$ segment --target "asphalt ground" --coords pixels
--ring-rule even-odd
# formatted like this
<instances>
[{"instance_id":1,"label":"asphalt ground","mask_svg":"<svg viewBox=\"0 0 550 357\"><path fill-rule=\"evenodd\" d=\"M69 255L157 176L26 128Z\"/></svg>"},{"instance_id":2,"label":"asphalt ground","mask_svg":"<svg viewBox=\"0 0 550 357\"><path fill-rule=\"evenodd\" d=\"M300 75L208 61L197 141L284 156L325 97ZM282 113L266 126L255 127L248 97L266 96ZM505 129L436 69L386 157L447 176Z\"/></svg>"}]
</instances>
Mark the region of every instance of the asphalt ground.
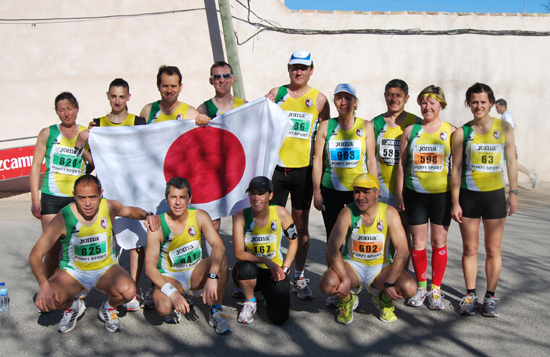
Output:
<instances>
[{"instance_id":1,"label":"asphalt ground","mask_svg":"<svg viewBox=\"0 0 550 357\"><path fill-rule=\"evenodd\" d=\"M264 306L260 303L253 323L249 325L238 324L236 320L242 301L231 297L232 285L228 283L224 300L224 308L233 326L233 333L219 336L208 324L208 308L195 296L194 312L179 325L169 325L153 310L143 310L133 313L120 312L124 330L114 334L108 333L97 316L98 309L105 297L94 290L85 300L87 309L74 331L67 334L57 333L57 327L62 311L39 315L33 301L39 287L28 265L28 254L41 233L40 222L31 216L28 195L19 200L0 199L0 281L6 282L11 300L9 312L0 312L0 356L65 356L69 355L104 356L208 355L241 356L246 354L262 356L332 355L415 356L497 356L548 356L550 351L550 328L548 302L550 287L549 233L550 229L550 184L542 184L535 190L520 186L519 211L507 221L502 248L503 268L497 292L500 318L484 318L480 313L470 317L459 315L459 302L465 292L461 266L462 245L458 225L452 222L448 238L448 265L442 288L446 308L442 311L430 311L426 306L415 308L404 306L403 301L395 302L398 319L395 323L382 323L368 293L359 294L360 302L351 325L336 324L336 309L324 307L326 298L319 290L319 279L325 268L325 255L324 231L321 214L313 209L311 213L310 232L312 237L307 272L314 298L308 301L299 300L292 293L290 319L284 326L276 327L268 321ZM221 231L231 266L236 262L231 249L231 218L223 218ZM486 255L481 242L479 256L478 294L482 295L485 290L483 263ZM147 290L150 282L143 273L140 288ZM121 259L122 266L128 268L128 255L124 253Z\"/></svg>"}]
</instances>

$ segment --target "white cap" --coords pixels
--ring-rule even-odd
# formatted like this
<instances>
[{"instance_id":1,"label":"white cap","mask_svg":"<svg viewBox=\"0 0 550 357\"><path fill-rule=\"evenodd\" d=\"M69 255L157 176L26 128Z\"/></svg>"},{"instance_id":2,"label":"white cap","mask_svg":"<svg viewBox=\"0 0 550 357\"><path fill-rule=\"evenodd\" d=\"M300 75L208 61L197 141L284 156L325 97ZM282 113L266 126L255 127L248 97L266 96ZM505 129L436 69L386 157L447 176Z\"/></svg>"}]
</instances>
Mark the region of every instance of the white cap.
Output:
<instances>
[{"instance_id":1,"label":"white cap","mask_svg":"<svg viewBox=\"0 0 550 357\"><path fill-rule=\"evenodd\" d=\"M338 94L336 93L344 92L348 93L354 96L355 97L357 97L355 88L352 84L346 83L342 83L337 85L335 90L334 95Z\"/></svg>"},{"instance_id":2,"label":"white cap","mask_svg":"<svg viewBox=\"0 0 550 357\"><path fill-rule=\"evenodd\" d=\"M298 64L302 64L307 66L311 66L313 62L310 53L306 51L302 50L298 50L294 52L293 52L291 56L289 61L289 65Z\"/></svg>"}]
</instances>

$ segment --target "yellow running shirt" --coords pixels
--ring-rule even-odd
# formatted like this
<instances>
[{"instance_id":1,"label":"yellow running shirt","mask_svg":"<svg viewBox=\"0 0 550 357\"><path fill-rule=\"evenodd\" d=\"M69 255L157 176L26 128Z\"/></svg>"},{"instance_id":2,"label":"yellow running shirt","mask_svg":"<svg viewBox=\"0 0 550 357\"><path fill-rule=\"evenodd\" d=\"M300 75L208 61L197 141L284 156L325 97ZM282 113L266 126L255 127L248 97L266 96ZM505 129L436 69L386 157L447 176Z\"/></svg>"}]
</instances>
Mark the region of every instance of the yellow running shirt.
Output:
<instances>
[{"instance_id":1,"label":"yellow running shirt","mask_svg":"<svg viewBox=\"0 0 550 357\"><path fill-rule=\"evenodd\" d=\"M322 185L333 190L344 191L353 191L353 180L359 175L367 172L366 161L366 148L364 128L364 119L360 118L355 118L355 122L352 128L348 130L344 130L339 127L337 119L333 118L328 121L327 133L325 141L325 155L326 157L322 179Z\"/></svg>"},{"instance_id":2,"label":"yellow running shirt","mask_svg":"<svg viewBox=\"0 0 550 357\"><path fill-rule=\"evenodd\" d=\"M346 237L343 250L343 260L352 260L368 266L374 266L391 262L389 255L389 241L388 226L386 220L386 216L387 204L379 202L377 212L374 221L370 226L366 226L363 222L359 211L354 201L346 207L350 208L351 218L351 224Z\"/></svg>"},{"instance_id":3,"label":"yellow running shirt","mask_svg":"<svg viewBox=\"0 0 550 357\"><path fill-rule=\"evenodd\" d=\"M182 102L179 106L171 115L167 115L163 114L160 108L160 101L156 101L158 102L153 102L147 124L156 123L171 120L183 120L187 118L187 114L189 106L188 104Z\"/></svg>"},{"instance_id":4,"label":"yellow running shirt","mask_svg":"<svg viewBox=\"0 0 550 357\"><path fill-rule=\"evenodd\" d=\"M503 168L505 156L505 136L502 125L502 120L493 117L493 123L489 132L484 135L478 135L472 128L471 123L468 123L463 126L464 135L463 150L463 163L461 187L473 191L480 191L484 192L497 190L505 187L503 175Z\"/></svg>"},{"instance_id":5,"label":"yellow running shirt","mask_svg":"<svg viewBox=\"0 0 550 357\"><path fill-rule=\"evenodd\" d=\"M64 207L61 211L65 221L66 231L66 236L60 240L63 248L63 255L60 264L60 268L67 270L79 269L85 271L98 270L117 263L114 246L112 227L107 200L103 198L100 200L99 209L96 220L89 226L82 224L75 216L70 207L76 204L70 204Z\"/></svg>"},{"instance_id":6,"label":"yellow running shirt","mask_svg":"<svg viewBox=\"0 0 550 357\"><path fill-rule=\"evenodd\" d=\"M293 123L280 150L279 155L278 166L290 168L302 168L312 165L313 149L314 138L317 127L319 114L316 107L316 102L319 91L312 88L300 98L294 99L289 95L287 86L282 86L279 89L274 102L287 112Z\"/></svg>"},{"instance_id":7,"label":"yellow running shirt","mask_svg":"<svg viewBox=\"0 0 550 357\"><path fill-rule=\"evenodd\" d=\"M396 127L390 127L385 121L383 115L379 115L372 120L374 126L376 142L376 156L378 167L380 186L380 194L379 201L387 203L390 201L395 201L396 189L397 165L398 165L401 139L404 129L408 126L419 122L422 120L411 113L407 113L405 118L401 124Z\"/></svg>"},{"instance_id":8,"label":"yellow running shirt","mask_svg":"<svg viewBox=\"0 0 550 357\"><path fill-rule=\"evenodd\" d=\"M409 140L407 170L405 174L405 184L407 188L416 192L430 194L450 192L451 139L451 124L443 121L441 126L435 133L429 134L425 132L420 124L414 124Z\"/></svg>"},{"instance_id":9,"label":"yellow running shirt","mask_svg":"<svg viewBox=\"0 0 550 357\"><path fill-rule=\"evenodd\" d=\"M195 208L188 208L188 215L185 227L182 233L178 235L174 235L171 231L166 221L166 213L160 214L161 222L161 226L164 239L160 246L160 253L157 267L161 273L184 271L194 268L202 259L202 255L201 240L202 234L198 227Z\"/></svg>"}]
</instances>

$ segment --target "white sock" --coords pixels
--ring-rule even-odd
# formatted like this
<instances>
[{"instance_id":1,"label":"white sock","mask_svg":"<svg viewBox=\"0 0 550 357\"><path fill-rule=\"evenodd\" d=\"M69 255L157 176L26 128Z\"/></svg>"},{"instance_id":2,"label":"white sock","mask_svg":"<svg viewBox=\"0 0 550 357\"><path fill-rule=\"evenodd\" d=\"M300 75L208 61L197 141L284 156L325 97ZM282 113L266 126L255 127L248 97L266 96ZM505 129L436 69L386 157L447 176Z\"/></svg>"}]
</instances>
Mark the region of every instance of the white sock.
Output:
<instances>
[{"instance_id":1,"label":"white sock","mask_svg":"<svg viewBox=\"0 0 550 357\"><path fill-rule=\"evenodd\" d=\"M304 271L295 270L295 274L294 278L297 279L303 278L305 277L304 275Z\"/></svg>"},{"instance_id":2,"label":"white sock","mask_svg":"<svg viewBox=\"0 0 550 357\"><path fill-rule=\"evenodd\" d=\"M74 299L72 305L68 308L73 310L77 308L78 304L78 299Z\"/></svg>"},{"instance_id":3,"label":"white sock","mask_svg":"<svg viewBox=\"0 0 550 357\"><path fill-rule=\"evenodd\" d=\"M535 175L532 173L530 173L529 176L531 180L534 180L535 179Z\"/></svg>"},{"instance_id":4,"label":"white sock","mask_svg":"<svg viewBox=\"0 0 550 357\"><path fill-rule=\"evenodd\" d=\"M104 304L104 308L107 309L112 309L113 307L112 308L108 302L108 300L106 300Z\"/></svg>"}]
</instances>

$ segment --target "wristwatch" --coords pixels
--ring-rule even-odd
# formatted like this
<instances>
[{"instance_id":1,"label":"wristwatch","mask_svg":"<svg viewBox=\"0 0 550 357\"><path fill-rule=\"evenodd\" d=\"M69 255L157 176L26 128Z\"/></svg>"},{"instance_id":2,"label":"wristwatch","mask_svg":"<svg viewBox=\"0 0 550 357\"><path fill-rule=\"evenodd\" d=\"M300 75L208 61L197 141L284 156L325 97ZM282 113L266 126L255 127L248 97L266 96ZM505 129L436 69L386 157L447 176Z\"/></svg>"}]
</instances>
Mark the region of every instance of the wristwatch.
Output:
<instances>
[{"instance_id":1,"label":"wristwatch","mask_svg":"<svg viewBox=\"0 0 550 357\"><path fill-rule=\"evenodd\" d=\"M284 273L284 274L288 275L290 271L290 268L286 266L283 266L282 269Z\"/></svg>"},{"instance_id":2,"label":"wristwatch","mask_svg":"<svg viewBox=\"0 0 550 357\"><path fill-rule=\"evenodd\" d=\"M219 279L219 276L217 274L213 273L209 273L208 276L208 278L213 279Z\"/></svg>"},{"instance_id":3,"label":"wristwatch","mask_svg":"<svg viewBox=\"0 0 550 357\"><path fill-rule=\"evenodd\" d=\"M392 287L396 285L393 283L386 282L385 281L384 286L386 289Z\"/></svg>"},{"instance_id":4,"label":"wristwatch","mask_svg":"<svg viewBox=\"0 0 550 357\"><path fill-rule=\"evenodd\" d=\"M510 190L509 193L512 194L512 193L516 195L520 194L519 193L519 190L515 189L517 190Z\"/></svg>"}]
</instances>

